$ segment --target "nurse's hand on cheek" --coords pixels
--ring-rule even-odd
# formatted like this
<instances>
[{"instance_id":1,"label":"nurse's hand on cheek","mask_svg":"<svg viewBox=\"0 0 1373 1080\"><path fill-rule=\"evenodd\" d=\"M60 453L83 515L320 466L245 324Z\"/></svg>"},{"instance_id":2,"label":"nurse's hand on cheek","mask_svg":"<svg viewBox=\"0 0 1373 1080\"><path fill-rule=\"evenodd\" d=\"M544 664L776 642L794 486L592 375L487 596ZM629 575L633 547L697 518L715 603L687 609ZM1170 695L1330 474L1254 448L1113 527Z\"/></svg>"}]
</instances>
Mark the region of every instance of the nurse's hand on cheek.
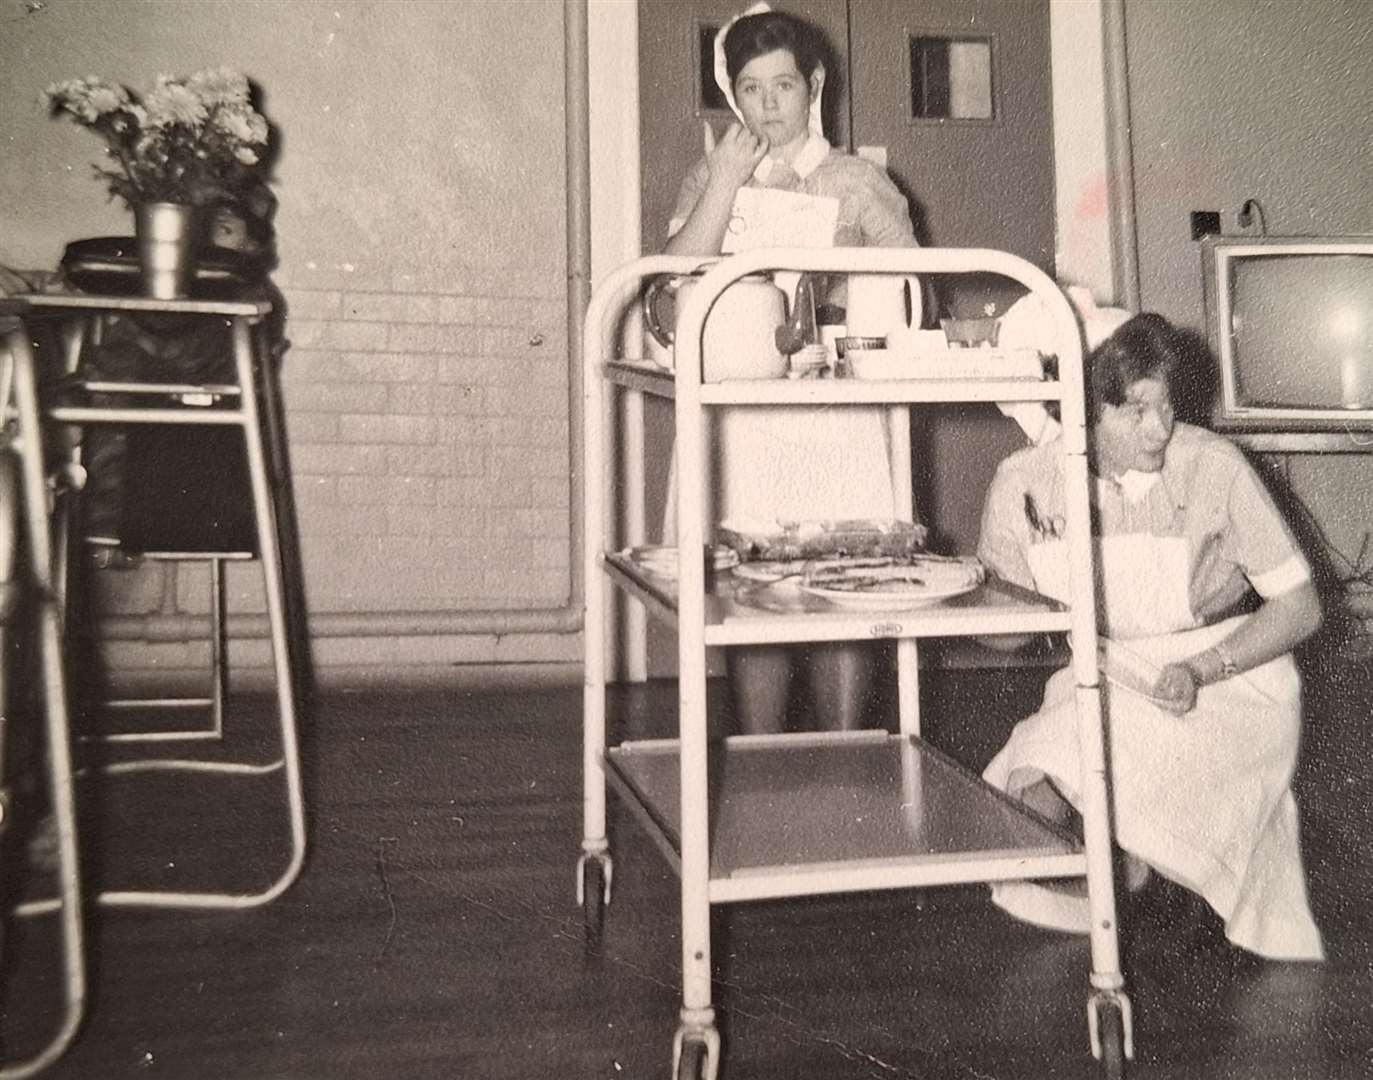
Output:
<instances>
[{"instance_id":1,"label":"nurse's hand on cheek","mask_svg":"<svg viewBox=\"0 0 1373 1080\"><path fill-rule=\"evenodd\" d=\"M1161 708L1176 715L1184 715L1192 710L1196 704L1199 685L1197 674L1192 668L1183 663L1173 663L1163 667L1151 693Z\"/></svg>"},{"instance_id":2,"label":"nurse's hand on cheek","mask_svg":"<svg viewBox=\"0 0 1373 1080\"><path fill-rule=\"evenodd\" d=\"M707 164L711 180L731 184L735 190L744 185L768 152L768 144L766 140L758 138L742 124L735 121L708 154Z\"/></svg>"}]
</instances>

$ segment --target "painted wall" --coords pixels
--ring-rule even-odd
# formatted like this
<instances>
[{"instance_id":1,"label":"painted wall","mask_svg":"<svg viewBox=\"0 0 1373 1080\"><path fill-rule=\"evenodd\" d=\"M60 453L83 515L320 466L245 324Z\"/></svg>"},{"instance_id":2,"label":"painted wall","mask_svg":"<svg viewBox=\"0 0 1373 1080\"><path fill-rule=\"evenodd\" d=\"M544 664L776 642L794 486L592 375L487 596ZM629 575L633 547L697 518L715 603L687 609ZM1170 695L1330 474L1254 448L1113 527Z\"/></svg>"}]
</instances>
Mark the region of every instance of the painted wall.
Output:
<instances>
[{"instance_id":1,"label":"painted wall","mask_svg":"<svg viewBox=\"0 0 1373 1080\"><path fill-rule=\"evenodd\" d=\"M228 64L243 70L265 90L265 112L281 131L278 283L288 300L290 348L283 376L311 615L556 609L569 596L569 452L566 323L562 4L485 0L44 0L0 0L0 263L51 268L72 238L130 232L129 217L89 175L100 145L88 131L47 119L38 94L53 80L94 73L145 88L157 74ZM379 622L376 634L319 642L316 661L340 671L507 660L568 661L580 654L575 635L396 635ZM132 615L165 605L166 588L157 580L122 579L108 588L110 609ZM255 566L230 580L237 608L261 607ZM204 590L189 573L172 591L184 610L200 609Z\"/></svg>"},{"instance_id":2,"label":"painted wall","mask_svg":"<svg viewBox=\"0 0 1373 1080\"><path fill-rule=\"evenodd\" d=\"M1149 0L1126 0L1126 21L1142 304L1200 330L1204 309L1199 248L1189 237L1190 210L1219 210L1224 232L1240 233L1235 216L1246 199L1259 200L1270 235L1373 234L1373 79L1367 61L1373 49L1373 7L1362 0L1229 0L1187 5L1187 18L1178 18L1176 5ZM1363 454L1265 455L1262 461L1276 481L1290 487L1324 539L1315 546L1339 574L1347 573L1373 527L1373 457Z\"/></svg>"},{"instance_id":3,"label":"painted wall","mask_svg":"<svg viewBox=\"0 0 1373 1080\"><path fill-rule=\"evenodd\" d=\"M1224 0L1192 7L1186 19L1178 18L1172 5L1145 0L1126 0L1126 25L1140 250L1141 292L1146 304L1190 325L1200 325L1203 309L1197 246L1190 241L1188 214L1191 209L1220 210L1223 232L1238 233L1235 217L1245 199L1259 199L1270 233L1280 235L1327 235L1373 232L1373 158L1373 80L1367 60L1373 47L1373 6L1358 0Z\"/></svg>"},{"instance_id":4,"label":"painted wall","mask_svg":"<svg viewBox=\"0 0 1373 1080\"><path fill-rule=\"evenodd\" d=\"M1106 168L1105 103L1101 0L1050 0L1050 19L1056 223L1055 271L1060 284L1086 286L1100 304L1114 303Z\"/></svg>"}]
</instances>

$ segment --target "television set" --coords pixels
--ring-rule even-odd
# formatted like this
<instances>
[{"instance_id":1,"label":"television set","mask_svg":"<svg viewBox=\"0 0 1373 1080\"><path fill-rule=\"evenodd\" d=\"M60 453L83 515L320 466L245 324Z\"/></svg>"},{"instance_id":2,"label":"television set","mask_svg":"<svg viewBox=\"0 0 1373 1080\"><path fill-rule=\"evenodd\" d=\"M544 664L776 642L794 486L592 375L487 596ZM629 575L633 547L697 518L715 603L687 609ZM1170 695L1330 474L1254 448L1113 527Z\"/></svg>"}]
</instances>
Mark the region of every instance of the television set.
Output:
<instances>
[{"instance_id":1,"label":"television set","mask_svg":"<svg viewBox=\"0 0 1373 1080\"><path fill-rule=\"evenodd\" d=\"M1211 236L1202 245L1208 342L1220 368L1213 420L1218 430L1241 432L1319 432L1373 430L1373 236L1350 237Z\"/></svg>"}]
</instances>

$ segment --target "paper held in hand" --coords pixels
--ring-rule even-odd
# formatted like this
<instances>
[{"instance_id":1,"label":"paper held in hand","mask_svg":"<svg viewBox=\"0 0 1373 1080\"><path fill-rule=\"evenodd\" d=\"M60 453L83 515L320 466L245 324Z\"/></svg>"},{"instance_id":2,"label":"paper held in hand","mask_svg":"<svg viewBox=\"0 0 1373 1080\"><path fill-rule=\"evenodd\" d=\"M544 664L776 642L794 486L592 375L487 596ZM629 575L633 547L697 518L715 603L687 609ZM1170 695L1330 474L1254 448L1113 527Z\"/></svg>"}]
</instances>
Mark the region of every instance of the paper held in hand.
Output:
<instances>
[{"instance_id":1,"label":"paper held in hand","mask_svg":"<svg viewBox=\"0 0 1373 1080\"><path fill-rule=\"evenodd\" d=\"M743 187L736 194L731 217L722 245L723 252L727 254L764 247L789 247L822 248L832 246L837 223L839 202L836 198L770 189Z\"/></svg>"}]
</instances>

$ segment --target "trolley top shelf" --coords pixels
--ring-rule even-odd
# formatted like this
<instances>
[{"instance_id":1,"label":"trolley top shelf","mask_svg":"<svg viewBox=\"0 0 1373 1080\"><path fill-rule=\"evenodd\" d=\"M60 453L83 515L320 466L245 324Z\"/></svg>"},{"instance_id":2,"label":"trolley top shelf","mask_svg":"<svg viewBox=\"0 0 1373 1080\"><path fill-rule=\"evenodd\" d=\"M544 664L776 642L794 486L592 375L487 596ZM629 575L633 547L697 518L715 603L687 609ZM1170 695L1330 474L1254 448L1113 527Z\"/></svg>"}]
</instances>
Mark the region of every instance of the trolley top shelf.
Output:
<instances>
[{"instance_id":1,"label":"trolley top shelf","mask_svg":"<svg viewBox=\"0 0 1373 1080\"><path fill-rule=\"evenodd\" d=\"M754 404L790 405L947 402L1058 401L1064 396L1062 384L1056 380L1024 378L925 378L904 380L822 379L729 380L701 385L700 400L703 405ZM603 374L610 382L659 397L672 398L677 395L675 374L647 361L620 360L604 363Z\"/></svg>"}]
</instances>

